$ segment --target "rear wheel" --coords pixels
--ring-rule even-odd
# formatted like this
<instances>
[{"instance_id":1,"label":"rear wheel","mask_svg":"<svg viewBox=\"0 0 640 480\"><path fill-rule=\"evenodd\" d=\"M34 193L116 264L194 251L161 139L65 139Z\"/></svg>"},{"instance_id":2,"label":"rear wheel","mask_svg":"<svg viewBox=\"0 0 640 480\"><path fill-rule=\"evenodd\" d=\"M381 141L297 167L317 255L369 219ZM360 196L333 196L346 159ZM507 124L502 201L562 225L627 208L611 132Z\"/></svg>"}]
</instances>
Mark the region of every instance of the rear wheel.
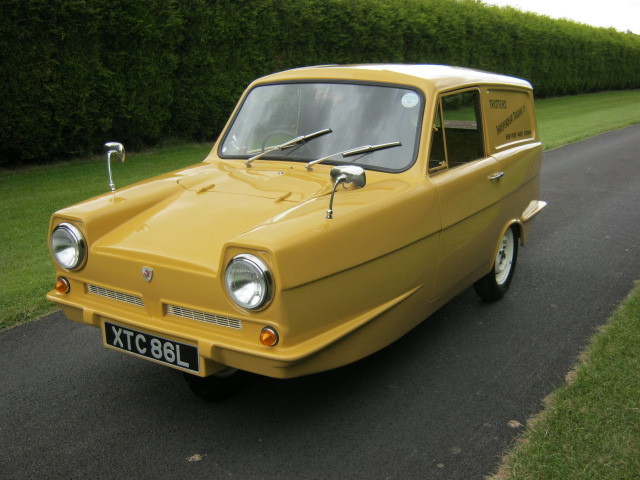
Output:
<instances>
[{"instance_id":1,"label":"rear wheel","mask_svg":"<svg viewBox=\"0 0 640 480\"><path fill-rule=\"evenodd\" d=\"M501 298L507 292L515 271L518 249L517 233L512 226L506 231L501 240L492 270L474 284L475 292L485 301L495 301Z\"/></svg>"},{"instance_id":2,"label":"rear wheel","mask_svg":"<svg viewBox=\"0 0 640 480\"><path fill-rule=\"evenodd\" d=\"M183 372L183 376L190 390L197 396L205 400L213 402L221 401L240 391L244 384L247 376L246 372L231 368L227 368L221 372L207 377L201 377Z\"/></svg>"}]
</instances>

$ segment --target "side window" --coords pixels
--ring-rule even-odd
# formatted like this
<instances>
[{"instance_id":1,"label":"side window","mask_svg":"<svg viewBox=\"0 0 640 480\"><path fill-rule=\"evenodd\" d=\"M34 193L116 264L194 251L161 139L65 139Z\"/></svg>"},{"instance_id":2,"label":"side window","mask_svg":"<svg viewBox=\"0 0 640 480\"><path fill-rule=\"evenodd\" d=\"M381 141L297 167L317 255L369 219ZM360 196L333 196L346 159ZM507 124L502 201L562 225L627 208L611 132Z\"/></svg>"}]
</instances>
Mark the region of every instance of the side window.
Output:
<instances>
[{"instance_id":1,"label":"side window","mask_svg":"<svg viewBox=\"0 0 640 480\"><path fill-rule=\"evenodd\" d=\"M478 90L470 90L441 97L434 122L432 136L432 146L429 161L429 171L434 172L447 168L452 168L486 156L483 138L480 104Z\"/></svg>"},{"instance_id":2,"label":"side window","mask_svg":"<svg viewBox=\"0 0 640 480\"><path fill-rule=\"evenodd\" d=\"M519 142L527 142L535 138L535 122L532 95L530 91L524 90L490 89L486 92L485 101L485 108L489 141L493 151L498 151L509 147Z\"/></svg>"}]
</instances>

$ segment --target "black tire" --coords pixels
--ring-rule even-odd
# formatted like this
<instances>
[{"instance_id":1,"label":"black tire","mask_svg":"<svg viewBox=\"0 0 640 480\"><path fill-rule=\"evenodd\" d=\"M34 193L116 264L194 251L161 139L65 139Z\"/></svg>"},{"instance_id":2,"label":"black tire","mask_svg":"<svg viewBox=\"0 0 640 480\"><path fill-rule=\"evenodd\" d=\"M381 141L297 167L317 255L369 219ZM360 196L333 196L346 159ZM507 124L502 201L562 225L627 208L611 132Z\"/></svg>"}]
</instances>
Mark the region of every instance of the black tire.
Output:
<instances>
[{"instance_id":1,"label":"black tire","mask_svg":"<svg viewBox=\"0 0 640 480\"><path fill-rule=\"evenodd\" d=\"M483 301L490 302L498 300L504 296L508 289L512 280L515 270L518 251L518 237L517 230L512 227L506 231L501 240L497 255L492 270L478 281L474 283L474 288L476 292Z\"/></svg>"},{"instance_id":2,"label":"black tire","mask_svg":"<svg viewBox=\"0 0 640 480\"><path fill-rule=\"evenodd\" d=\"M201 377L183 372L183 376L189 388L196 396L207 401L214 402L218 402L228 398L241 390L245 383L247 376L246 372L241 371L234 369L228 369L223 372L206 377Z\"/></svg>"}]
</instances>

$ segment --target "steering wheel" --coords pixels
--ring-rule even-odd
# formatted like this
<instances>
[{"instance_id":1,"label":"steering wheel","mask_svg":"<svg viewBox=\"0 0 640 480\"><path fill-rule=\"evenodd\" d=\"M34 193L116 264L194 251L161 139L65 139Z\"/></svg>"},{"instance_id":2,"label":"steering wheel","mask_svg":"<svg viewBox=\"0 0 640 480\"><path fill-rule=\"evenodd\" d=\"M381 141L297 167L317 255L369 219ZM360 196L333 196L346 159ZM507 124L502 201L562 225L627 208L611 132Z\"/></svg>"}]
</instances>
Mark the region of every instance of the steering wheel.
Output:
<instances>
[{"instance_id":1,"label":"steering wheel","mask_svg":"<svg viewBox=\"0 0 640 480\"><path fill-rule=\"evenodd\" d=\"M288 137L290 138L286 138L282 141L277 142L276 145L278 145L294 138L295 138L295 135L288 131L284 130L274 130L267 134L263 140L261 148L261 152L264 152L267 147L268 142L271 138L279 135ZM274 146L273 144L269 146Z\"/></svg>"}]
</instances>

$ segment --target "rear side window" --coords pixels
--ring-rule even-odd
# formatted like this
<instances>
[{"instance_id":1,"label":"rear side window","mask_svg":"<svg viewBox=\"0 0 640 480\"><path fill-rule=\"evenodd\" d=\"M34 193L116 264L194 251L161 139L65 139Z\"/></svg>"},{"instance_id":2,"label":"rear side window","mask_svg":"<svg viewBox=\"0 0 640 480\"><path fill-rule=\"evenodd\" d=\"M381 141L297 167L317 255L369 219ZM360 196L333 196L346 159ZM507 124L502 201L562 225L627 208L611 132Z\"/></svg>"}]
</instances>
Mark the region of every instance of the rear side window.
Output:
<instances>
[{"instance_id":1,"label":"rear side window","mask_svg":"<svg viewBox=\"0 0 640 480\"><path fill-rule=\"evenodd\" d=\"M434 172L446 168L452 168L485 157L485 150L483 138L479 90L474 89L443 96L440 98L433 126L432 145L429 161L429 171Z\"/></svg>"},{"instance_id":2,"label":"rear side window","mask_svg":"<svg viewBox=\"0 0 640 480\"><path fill-rule=\"evenodd\" d=\"M485 110L487 118L488 138L494 150L500 150L512 144L530 140L534 138L534 114L532 106L532 100L530 92L504 89L488 89L485 98Z\"/></svg>"}]
</instances>

